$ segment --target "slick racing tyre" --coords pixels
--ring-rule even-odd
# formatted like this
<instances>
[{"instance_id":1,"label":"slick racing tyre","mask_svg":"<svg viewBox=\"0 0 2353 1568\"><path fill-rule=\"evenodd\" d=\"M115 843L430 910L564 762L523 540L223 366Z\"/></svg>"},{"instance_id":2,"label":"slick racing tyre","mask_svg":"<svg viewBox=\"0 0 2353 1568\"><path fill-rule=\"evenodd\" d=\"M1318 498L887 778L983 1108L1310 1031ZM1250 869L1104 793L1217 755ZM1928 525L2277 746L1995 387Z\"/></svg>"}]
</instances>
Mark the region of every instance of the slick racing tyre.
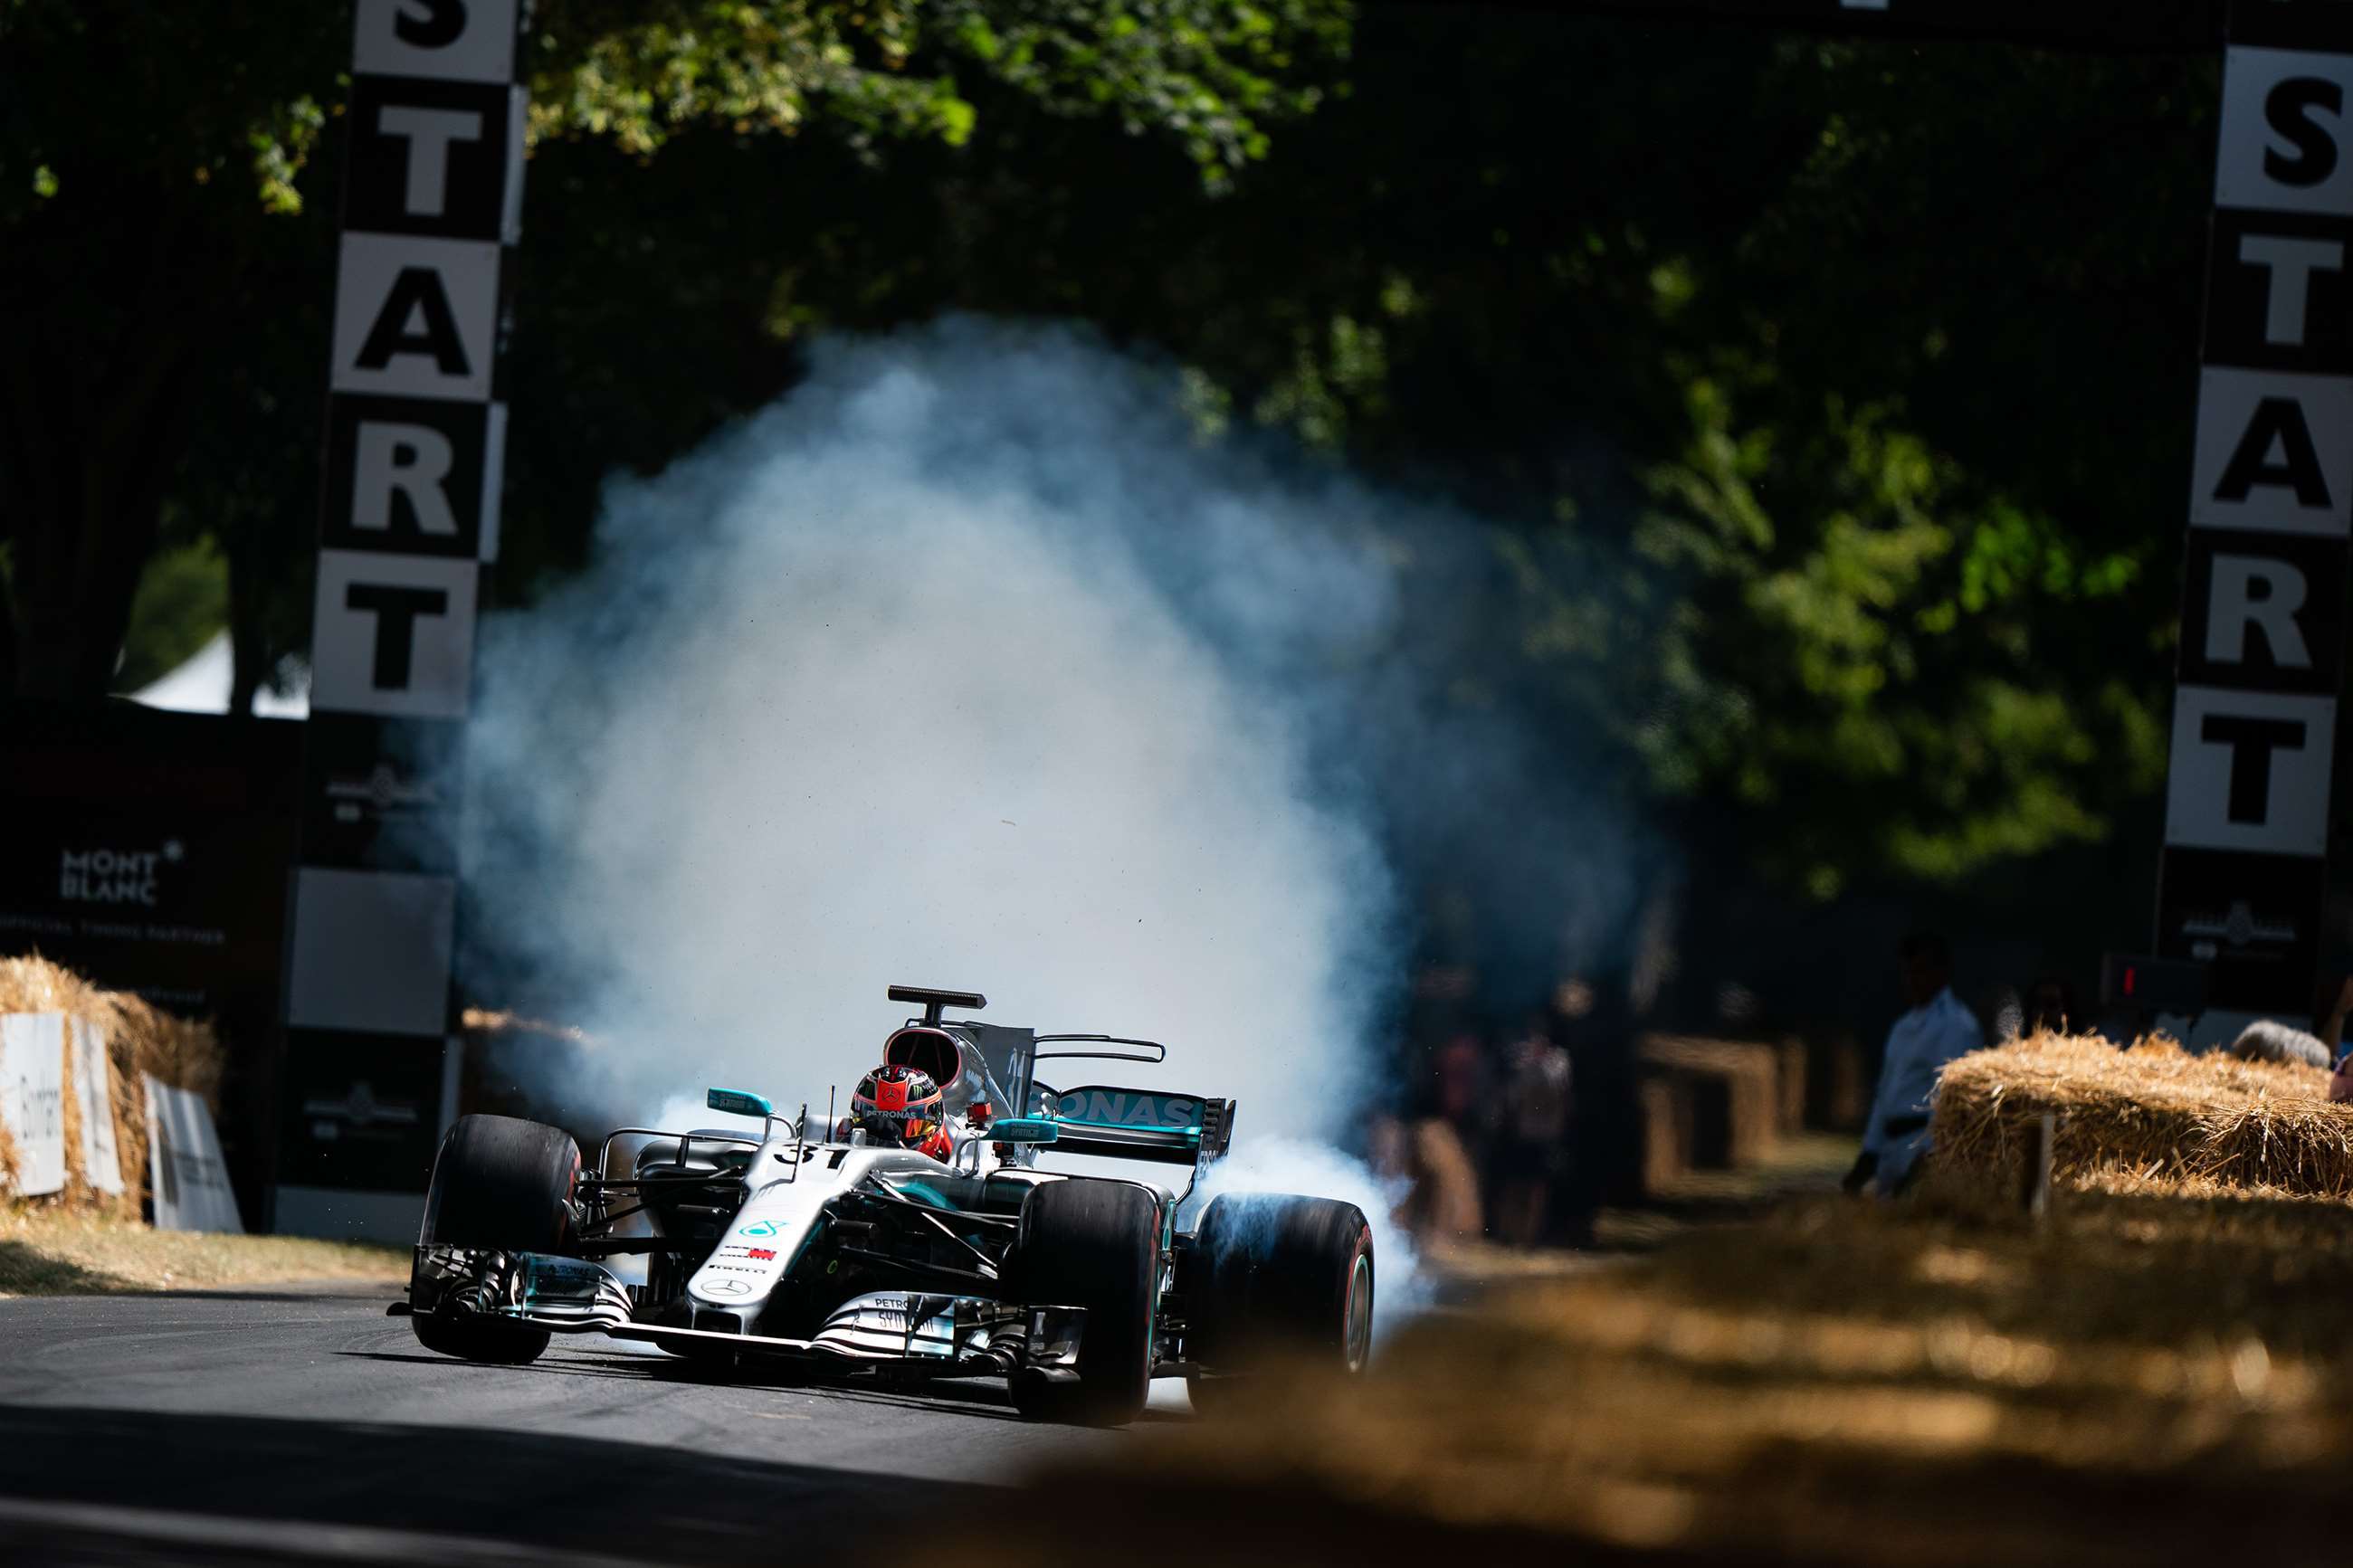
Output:
<instances>
[{"instance_id":1,"label":"slick racing tyre","mask_svg":"<svg viewBox=\"0 0 2353 1568\"><path fill-rule=\"evenodd\" d=\"M1189 1319L1186 1360L1208 1369L1209 1376L1188 1376L1187 1390L1197 1410L1208 1414L1247 1394L1254 1374L1276 1363L1307 1375L1350 1376L1361 1373L1369 1359L1375 1282L1373 1241L1369 1225L1356 1205L1293 1194L1223 1194L1211 1203L1197 1231L1187 1296Z\"/></svg>"},{"instance_id":2,"label":"slick racing tyre","mask_svg":"<svg viewBox=\"0 0 2353 1568\"><path fill-rule=\"evenodd\" d=\"M1159 1204L1147 1188L1113 1181L1070 1179L1039 1184L1025 1196L1011 1257L1008 1295L1020 1305L1083 1308L1076 1382L1051 1381L1031 1368L1014 1375L1010 1389L1017 1408L1029 1418L1096 1426L1120 1426L1134 1420L1145 1405L1154 1360L1154 1327L1162 1260Z\"/></svg>"},{"instance_id":3,"label":"slick racing tyre","mask_svg":"<svg viewBox=\"0 0 2353 1568\"><path fill-rule=\"evenodd\" d=\"M495 1248L511 1252L565 1253L573 1242L574 1217L571 1203L579 1175L580 1156L571 1137L557 1128L520 1119L478 1114L460 1117L444 1140L434 1164L419 1243ZM519 1365L535 1360L549 1344L549 1331L500 1319L442 1312L415 1314L410 1320L419 1342L430 1350L474 1362Z\"/></svg>"}]
</instances>

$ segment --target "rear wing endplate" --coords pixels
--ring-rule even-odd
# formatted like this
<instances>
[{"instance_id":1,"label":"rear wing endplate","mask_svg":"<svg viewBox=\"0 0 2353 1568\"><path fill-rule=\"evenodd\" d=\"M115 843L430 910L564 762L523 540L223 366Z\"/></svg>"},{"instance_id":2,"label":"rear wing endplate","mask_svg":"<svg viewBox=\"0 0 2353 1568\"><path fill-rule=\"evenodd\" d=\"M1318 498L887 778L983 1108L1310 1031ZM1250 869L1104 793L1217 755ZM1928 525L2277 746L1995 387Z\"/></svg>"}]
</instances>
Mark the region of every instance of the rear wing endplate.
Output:
<instances>
[{"instance_id":1,"label":"rear wing endplate","mask_svg":"<svg viewBox=\"0 0 2353 1568\"><path fill-rule=\"evenodd\" d=\"M1039 1108L1054 1121L1060 1134L1051 1148L1057 1152L1115 1157L1180 1165L1201 1165L1223 1156L1230 1143L1235 1100L1092 1084L1057 1093L1052 1106Z\"/></svg>"}]
</instances>

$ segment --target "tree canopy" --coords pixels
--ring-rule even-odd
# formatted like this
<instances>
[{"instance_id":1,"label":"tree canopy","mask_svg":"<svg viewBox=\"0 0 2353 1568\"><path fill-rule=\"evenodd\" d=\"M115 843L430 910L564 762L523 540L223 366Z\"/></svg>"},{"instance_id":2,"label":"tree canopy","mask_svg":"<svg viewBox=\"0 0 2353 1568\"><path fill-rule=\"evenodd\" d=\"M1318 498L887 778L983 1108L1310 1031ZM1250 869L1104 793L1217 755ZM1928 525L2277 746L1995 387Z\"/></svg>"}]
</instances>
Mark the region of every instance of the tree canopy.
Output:
<instances>
[{"instance_id":1,"label":"tree canopy","mask_svg":"<svg viewBox=\"0 0 2353 1568\"><path fill-rule=\"evenodd\" d=\"M533 114L501 596L512 603L579 564L606 471L655 468L789 386L809 333L916 322L946 309L1076 319L1170 363L1206 440L1282 439L1460 511L1482 565L1417 576L1461 702L1507 706L1616 789L1808 899L1888 879L1950 885L2111 833L2160 783L2215 84L2211 60L2046 54L1988 45L1869 45L1496 7L1177 0L547 1L531 50ZM200 9L10 0L14 91L0 108L0 272L11 361L0 488L16 689L90 691L113 679L141 565L209 540L225 563L242 697L304 644L345 15L327 10L216 24ZM99 92L141 113L90 113Z\"/></svg>"}]
</instances>

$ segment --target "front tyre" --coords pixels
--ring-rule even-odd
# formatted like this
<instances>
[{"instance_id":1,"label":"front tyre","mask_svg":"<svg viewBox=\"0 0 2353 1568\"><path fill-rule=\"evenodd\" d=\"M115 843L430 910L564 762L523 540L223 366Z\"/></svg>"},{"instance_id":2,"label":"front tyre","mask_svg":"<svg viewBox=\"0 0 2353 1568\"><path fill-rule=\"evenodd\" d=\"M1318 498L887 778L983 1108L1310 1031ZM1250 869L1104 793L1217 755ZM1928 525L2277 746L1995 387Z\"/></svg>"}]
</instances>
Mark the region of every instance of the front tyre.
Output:
<instances>
[{"instance_id":1,"label":"front tyre","mask_svg":"<svg viewBox=\"0 0 2353 1568\"><path fill-rule=\"evenodd\" d=\"M1276 1364L1310 1375L1349 1377L1361 1373L1370 1358L1375 1293L1374 1244L1369 1224L1356 1205L1335 1200L1284 1194L1223 1194L1210 1204L1196 1233L1187 1306L1190 1318L1186 1359L1208 1368L1209 1375L1188 1377L1187 1389L1196 1409L1208 1414L1246 1393L1254 1375Z\"/></svg>"},{"instance_id":2,"label":"front tyre","mask_svg":"<svg viewBox=\"0 0 2353 1568\"><path fill-rule=\"evenodd\" d=\"M1147 1189L1124 1183L1071 1179L1039 1184L1025 1198L1009 1264L1008 1295L1018 1304L1084 1309L1075 1382L1052 1382L1032 1369L1015 1375L1010 1389L1016 1407L1029 1419L1116 1426L1134 1420L1145 1407L1154 1363L1154 1328L1161 1268L1161 1219L1158 1202Z\"/></svg>"},{"instance_id":3,"label":"front tyre","mask_svg":"<svg viewBox=\"0 0 2353 1568\"><path fill-rule=\"evenodd\" d=\"M573 1200L580 1171L580 1154L571 1137L558 1128L520 1119L478 1114L459 1118L443 1142L434 1165L418 1244L491 1248L508 1252L565 1253L574 1240ZM550 1331L507 1320L443 1310L410 1317L417 1339L428 1350L478 1363L521 1365L535 1360L549 1344ZM412 1272L412 1301L419 1294Z\"/></svg>"}]
</instances>

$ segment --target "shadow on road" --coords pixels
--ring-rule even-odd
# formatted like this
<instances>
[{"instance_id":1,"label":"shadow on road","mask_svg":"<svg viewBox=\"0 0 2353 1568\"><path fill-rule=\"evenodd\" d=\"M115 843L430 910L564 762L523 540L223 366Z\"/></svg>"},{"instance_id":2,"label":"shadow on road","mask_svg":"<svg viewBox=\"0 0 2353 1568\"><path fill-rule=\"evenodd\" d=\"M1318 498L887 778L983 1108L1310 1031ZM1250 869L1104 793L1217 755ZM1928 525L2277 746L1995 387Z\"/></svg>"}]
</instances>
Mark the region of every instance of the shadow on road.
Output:
<instances>
[{"instance_id":1,"label":"shadow on road","mask_svg":"<svg viewBox=\"0 0 2353 1568\"><path fill-rule=\"evenodd\" d=\"M680 1447L528 1432L11 1405L0 1408L0 1561L81 1563L390 1561L415 1552L374 1549L417 1534L502 1543L520 1552L683 1561L770 1560L784 1542L858 1541L860 1517L896 1517L906 1502L904 1477L748 1460ZM1005 1495L986 1487L925 1479L923 1509L934 1518L983 1518Z\"/></svg>"},{"instance_id":2,"label":"shadow on road","mask_svg":"<svg viewBox=\"0 0 2353 1568\"><path fill-rule=\"evenodd\" d=\"M753 1365L726 1370L680 1358L638 1354L603 1355L575 1352L555 1354L522 1367L474 1369L477 1373L514 1376L560 1375L652 1383L701 1384L754 1390L786 1390L808 1398L910 1408L986 1419L1021 1422L1002 1383L995 1379L941 1380L895 1387L867 1379L853 1382L799 1376L787 1370ZM345 1350L332 1352L341 1358L450 1368L451 1361L432 1352ZM1143 1425L1187 1420L1191 1417L1163 1410L1146 1410L1138 1418Z\"/></svg>"}]
</instances>

